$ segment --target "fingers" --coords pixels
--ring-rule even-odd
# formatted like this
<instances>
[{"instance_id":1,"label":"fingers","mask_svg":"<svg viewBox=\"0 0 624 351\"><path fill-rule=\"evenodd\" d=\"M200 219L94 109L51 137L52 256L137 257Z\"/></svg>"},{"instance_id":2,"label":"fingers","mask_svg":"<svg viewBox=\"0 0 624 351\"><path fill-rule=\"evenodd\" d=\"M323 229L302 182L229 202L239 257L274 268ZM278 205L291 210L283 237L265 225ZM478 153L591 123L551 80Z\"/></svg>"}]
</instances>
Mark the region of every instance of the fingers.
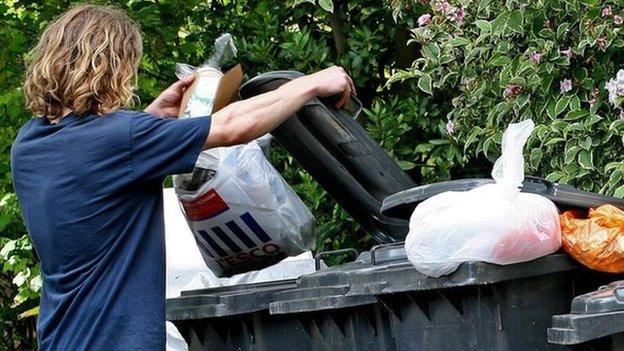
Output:
<instances>
[{"instance_id":1,"label":"fingers","mask_svg":"<svg viewBox=\"0 0 624 351\"><path fill-rule=\"evenodd\" d=\"M358 96L357 95L356 89L354 83L352 79L349 75L347 75L347 79L349 83L351 91L351 92L354 96Z\"/></svg>"},{"instance_id":2,"label":"fingers","mask_svg":"<svg viewBox=\"0 0 624 351\"><path fill-rule=\"evenodd\" d=\"M171 85L170 88L176 91L183 91L190 86L193 82L194 81L195 75L191 75L191 76L186 77L179 80Z\"/></svg>"},{"instance_id":3,"label":"fingers","mask_svg":"<svg viewBox=\"0 0 624 351\"><path fill-rule=\"evenodd\" d=\"M347 85L342 92L340 100L336 103L336 107L339 108L340 108L344 107L349 100L350 99L351 91L351 90L348 84Z\"/></svg>"}]
</instances>

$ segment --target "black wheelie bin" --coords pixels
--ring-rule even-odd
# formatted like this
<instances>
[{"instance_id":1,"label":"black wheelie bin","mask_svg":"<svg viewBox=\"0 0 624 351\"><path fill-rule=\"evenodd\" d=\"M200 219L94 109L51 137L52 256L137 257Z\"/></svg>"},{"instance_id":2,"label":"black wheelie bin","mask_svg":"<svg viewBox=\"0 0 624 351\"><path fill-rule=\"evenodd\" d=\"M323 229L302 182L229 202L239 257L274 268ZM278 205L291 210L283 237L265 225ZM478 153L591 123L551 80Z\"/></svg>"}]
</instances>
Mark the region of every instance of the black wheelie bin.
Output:
<instances>
[{"instance_id":1,"label":"black wheelie bin","mask_svg":"<svg viewBox=\"0 0 624 351\"><path fill-rule=\"evenodd\" d=\"M314 99L271 133L286 149L352 217L382 245L360 254L355 261L299 277L296 281L276 282L271 286L253 285L230 287L227 291L210 289L189 292L168 301L167 315L178 327L192 350L532 350L558 350L566 347L549 342L553 317L569 313L572 299L623 277L602 274L585 269L564 253L558 253L527 262L503 266L481 262L464 263L452 274L438 278L430 278L420 273L407 261L402 242L407 234L409 217L418 203L440 192L468 190L492 181L488 179L460 180L417 186L365 131L355 119L362 106L353 98L347 109L338 110L328 101ZM538 193L552 199L560 209L593 207L609 202L624 209L624 201L533 178L527 178L522 191ZM281 71L263 74L242 85L240 95L245 98L275 89L302 74L295 72ZM246 301L257 307L239 310L239 301Z\"/></svg>"},{"instance_id":2,"label":"black wheelie bin","mask_svg":"<svg viewBox=\"0 0 624 351\"><path fill-rule=\"evenodd\" d=\"M577 297L572 301L570 314L557 315L553 317L552 326L548 331L548 341L554 344L565 345L575 350L599 351L604 350L624 350L624 281L616 281L601 287L597 290Z\"/></svg>"}]
</instances>

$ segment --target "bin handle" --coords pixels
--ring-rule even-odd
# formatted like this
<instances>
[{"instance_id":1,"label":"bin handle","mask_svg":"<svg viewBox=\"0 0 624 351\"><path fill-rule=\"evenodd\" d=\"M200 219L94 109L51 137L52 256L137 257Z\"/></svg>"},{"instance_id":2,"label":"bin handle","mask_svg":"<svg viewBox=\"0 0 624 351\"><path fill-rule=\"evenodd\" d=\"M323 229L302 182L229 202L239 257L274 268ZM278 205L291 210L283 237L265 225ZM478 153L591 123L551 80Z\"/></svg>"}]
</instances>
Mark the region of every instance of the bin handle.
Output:
<instances>
[{"instance_id":1,"label":"bin handle","mask_svg":"<svg viewBox=\"0 0 624 351\"><path fill-rule=\"evenodd\" d=\"M383 250L385 249L404 246L405 242L396 242L398 243L383 244L377 245L373 247L370 251L370 255L371 263L372 265L376 265L377 262L376 257L376 252L379 250Z\"/></svg>"},{"instance_id":2,"label":"bin handle","mask_svg":"<svg viewBox=\"0 0 624 351\"><path fill-rule=\"evenodd\" d=\"M323 251L318 253L315 257L315 270L317 271L321 269L321 261L324 257L334 255L347 253L351 255L354 259L358 257L358 252L356 249L352 248L344 248L346 249L342 249L327 251Z\"/></svg>"},{"instance_id":3,"label":"bin handle","mask_svg":"<svg viewBox=\"0 0 624 351\"><path fill-rule=\"evenodd\" d=\"M363 109L363 106L360 100L356 96L351 96L350 99L347 103L341 110L350 115L353 120L357 120ZM340 110L335 107L335 105L340 99L342 95L336 94L338 95L333 95L328 97L318 98L328 109L333 110Z\"/></svg>"},{"instance_id":4,"label":"bin handle","mask_svg":"<svg viewBox=\"0 0 624 351\"><path fill-rule=\"evenodd\" d=\"M553 193L554 185L553 183L542 178L533 176L525 176L525 180L530 181L528 182L538 183L544 186L546 189L545 193L541 194L541 195L545 196L549 195Z\"/></svg>"}]
</instances>

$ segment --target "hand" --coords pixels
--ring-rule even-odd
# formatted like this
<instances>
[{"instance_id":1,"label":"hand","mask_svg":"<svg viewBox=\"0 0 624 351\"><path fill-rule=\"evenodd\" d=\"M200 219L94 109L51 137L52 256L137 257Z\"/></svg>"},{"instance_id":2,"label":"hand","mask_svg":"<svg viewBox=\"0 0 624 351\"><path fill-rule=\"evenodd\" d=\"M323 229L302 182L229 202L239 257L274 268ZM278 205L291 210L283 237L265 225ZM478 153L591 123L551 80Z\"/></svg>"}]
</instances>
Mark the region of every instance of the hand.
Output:
<instances>
[{"instance_id":1,"label":"hand","mask_svg":"<svg viewBox=\"0 0 624 351\"><path fill-rule=\"evenodd\" d=\"M182 97L185 91L193 82L195 76L191 76L182 79L174 83L162 92L145 110L145 112L162 117L178 117Z\"/></svg>"},{"instance_id":2,"label":"hand","mask_svg":"<svg viewBox=\"0 0 624 351\"><path fill-rule=\"evenodd\" d=\"M340 99L336 104L336 108L342 108L347 102L351 94L355 95L356 93L354 83L342 67L334 66L305 77L313 88L316 96L324 97L338 94L342 95Z\"/></svg>"}]
</instances>

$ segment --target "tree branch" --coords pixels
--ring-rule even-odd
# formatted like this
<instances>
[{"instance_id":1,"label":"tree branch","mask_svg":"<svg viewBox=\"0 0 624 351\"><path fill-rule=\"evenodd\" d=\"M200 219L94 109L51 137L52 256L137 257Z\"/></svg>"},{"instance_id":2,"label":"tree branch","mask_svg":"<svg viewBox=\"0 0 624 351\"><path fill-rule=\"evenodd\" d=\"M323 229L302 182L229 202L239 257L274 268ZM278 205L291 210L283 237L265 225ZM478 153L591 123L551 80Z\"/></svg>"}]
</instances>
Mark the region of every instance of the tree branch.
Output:
<instances>
[{"instance_id":1,"label":"tree branch","mask_svg":"<svg viewBox=\"0 0 624 351\"><path fill-rule=\"evenodd\" d=\"M332 29L337 56L339 58L346 53L347 48L346 41L347 39L344 33L343 22L339 15L340 9L342 9L341 2L337 1L334 1L334 5L335 5L333 13L330 14L330 26Z\"/></svg>"}]
</instances>

